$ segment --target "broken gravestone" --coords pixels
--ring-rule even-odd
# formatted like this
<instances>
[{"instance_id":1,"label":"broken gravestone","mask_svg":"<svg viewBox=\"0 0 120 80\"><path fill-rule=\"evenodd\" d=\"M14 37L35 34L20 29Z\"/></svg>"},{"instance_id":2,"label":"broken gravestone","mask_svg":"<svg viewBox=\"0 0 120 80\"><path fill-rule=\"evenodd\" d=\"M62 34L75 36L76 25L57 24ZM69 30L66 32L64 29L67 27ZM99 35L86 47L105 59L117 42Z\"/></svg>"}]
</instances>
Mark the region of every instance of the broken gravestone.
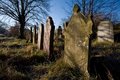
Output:
<instances>
[{"instance_id":1,"label":"broken gravestone","mask_svg":"<svg viewBox=\"0 0 120 80\"><path fill-rule=\"evenodd\" d=\"M97 38L98 42L103 42L104 43L108 42L113 43L114 41L113 27L112 23L109 21L101 21L98 27Z\"/></svg>"},{"instance_id":2,"label":"broken gravestone","mask_svg":"<svg viewBox=\"0 0 120 80\"><path fill-rule=\"evenodd\" d=\"M44 50L48 55L50 60L51 60L55 59L53 57L54 55L53 54L54 46L53 48L54 35L54 30L55 28L54 23L52 19L52 17L48 17L46 23L46 25L44 33L44 45L43 43L44 47L43 46Z\"/></svg>"},{"instance_id":3,"label":"broken gravestone","mask_svg":"<svg viewBox=\"0 0 120 80\"><path fill-rule=\"evenodd\" d=\"M69 21L68 25L65 28L64 34L65 38L65 45L64 52L65 50L64 57L64 61L70 66L74 68L79 68L82 73L84 77L83 76L83 80L89 80L88 65L88 51L89 39L90 35L92 32L92 21L89 14L88 18L85 17L80 11L80 9L78 5L76 4L73 9L73 14Z\"/></svg>"},{"instance_id":4,"label":"broken gravestone","mask_svg":"<svg viewBox=\"0 0 120 80\"><path fill-rule=\"evenodd\" d=\"M42 24L41 23L38 31L38 49L43 50L43 46L44 36L44 25Z\"/></svg>"}]
</instances>

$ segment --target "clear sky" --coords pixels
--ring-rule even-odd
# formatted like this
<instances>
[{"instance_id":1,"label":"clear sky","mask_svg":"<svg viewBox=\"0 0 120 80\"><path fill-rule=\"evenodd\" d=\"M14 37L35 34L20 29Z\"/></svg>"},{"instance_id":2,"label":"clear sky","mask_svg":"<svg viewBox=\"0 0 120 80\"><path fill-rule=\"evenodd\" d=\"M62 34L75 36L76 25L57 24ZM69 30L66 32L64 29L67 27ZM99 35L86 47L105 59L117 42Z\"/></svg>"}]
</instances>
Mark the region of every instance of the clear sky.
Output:
<instances>
[{"instance_id":1,"label":"clear sky","mask_svg":"<svg viewBox=\"0 0 120 80\"><path fill-rule=\"evenodd\" d=\"M64 7L66 6L66 2L65 4L66 0L52 0L51 2L51 6L49 15L53 18L55 26L55 27L59 27L57 26L62 25L62 19L67 17L67 13L65 12Z\"/></svg>"},{"instance_id":2,"label":"clear sky","mask_svg":"<svg viewBox=\"0 0 120 80\"><path fill-rule=\"evenodd\" d=\"M56 28L57 27L60 25L62 25L62 19L67 17L67 15L65 14L67 14L64 9L64 8L66 4L66 0L51 0L50 6L51 4L49 15L50 16L52 17ZM5 21L6 22L11 24L9 25L14 25L15 23L14 24L15 21L11 19L7 20L5 19L4 21L4 16L0 17L1 20L3 17L3 23Z\"/></svg>"},{"instance_id":3,"label":"clear sky","mask_svg":"<svg viewBox=\"0 0 120 80\"><path fill-rule=\"evenodd\" d=\"M51 16L53 19L55 26L57 28L58 26L60 26L60 25L62 26L64 21L61 20L67 18L68 16L67 12L64 9L69 9L69 11L71 11L71 9L70 8L68 8L68 5L66 4L66 2L70 2L71 0L51 0L51 3L50 4L51 4L51 7L50 8L49 16ZM0 19L2 19L3 18L5 20L5 22L7 22L8 24L10 24L10 25L14 25L15 23L14 23L15 21L12 20L12 19L7 19L7 18L5 18L4 16L3 17L0 16ZM115 14L115 16L116 18L119 18L120 21L120 11L117 11L117 13L118 15ZM118 17L116 17L117 15ZM72 7L71 7L72 8ZM3 22L4 22L4 21Z\"/></svg>"}]
</instances>

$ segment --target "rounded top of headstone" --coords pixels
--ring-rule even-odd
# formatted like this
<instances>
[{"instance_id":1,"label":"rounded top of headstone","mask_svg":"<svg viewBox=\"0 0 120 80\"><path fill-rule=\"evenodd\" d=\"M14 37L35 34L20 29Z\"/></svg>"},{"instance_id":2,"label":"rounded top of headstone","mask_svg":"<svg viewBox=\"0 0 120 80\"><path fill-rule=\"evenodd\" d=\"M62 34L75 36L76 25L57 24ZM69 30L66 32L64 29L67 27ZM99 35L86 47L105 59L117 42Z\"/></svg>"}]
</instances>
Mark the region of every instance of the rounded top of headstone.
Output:
<instances>
[{"instance_id":1,"label":"rounded top of headstone","mask_svg":"<svg viewBox=\"0 0 120 80\"><path fill-rule=\"evenodd\" d=\"M58 28L61 29L62 29L60 25Z\"/></svg>"},{"instance_id":2,"label":"rounded top of headstone","mask_svg":"<svg viewBox=\"0 0 120 80\"><path fill-rule=\"evenodd\" d=\"M78 13L80 10L80 8L78 4L75 4L73 9L73 13Z\"/></svg>"},{"instance_id":3,"label":"rounded top of headstone","mask_svg":"<svg viewBox=\"0 0 120 80\"><path fill-rule=\"evenodd\" d=\"M49 16L47 17L47 21L49 21L53 19L51 18L53 17Z\"/></svg>"},{"instance_id":4,"label":"rounded top of headstone","mask_svg":"<svg viewBox=\"0 0 120 80\"><path fill-rule=\"evenodd\" d=\"M52 17L50 16L48 16L47 19L47 23L54 24L53 21Z\"/></svg>"}]
</instances>

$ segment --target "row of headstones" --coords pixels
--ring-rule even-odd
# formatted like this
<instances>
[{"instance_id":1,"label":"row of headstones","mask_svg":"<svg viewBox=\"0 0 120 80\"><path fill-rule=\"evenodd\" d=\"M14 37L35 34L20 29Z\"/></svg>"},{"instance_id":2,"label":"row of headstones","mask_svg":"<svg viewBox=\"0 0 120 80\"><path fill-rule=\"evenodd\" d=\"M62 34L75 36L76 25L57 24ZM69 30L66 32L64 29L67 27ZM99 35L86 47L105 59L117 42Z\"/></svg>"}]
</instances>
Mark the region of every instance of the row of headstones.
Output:
<instances>
[{"instance_id":1,"label":"row of headstones","mask_svg":"<svg viewBox=\"0 0 120 80\"><path fill-rule=\"evenodd\" d=\"M80 69L80 71L82 71L84 76L84 80L89 80L88 66L89 58L89 39L92 32L92 21L90 17L91 16L86 17L81 13L79 8L78 5L75 5L73 10L73 14L68 23L65 23L64 35L65 38L64 39L65 43L64 41L65 48L64 46L64 61L72 67L76 67ZM38 33L38 48L47 52L49 56L49 57L51 60L53 55L54 56L53 52L54 46L53 44L54 40L54 34L55 28L54 23L51 17L48 17L45 27L44 26L43 24L40 25ZM98 26L98 37L101 37L100 36L108 38L107 40L111 41L113 37L113 31L110 25L112 25L111 24L105 21L106 22L101 22L100 25L101 27L99 28ZM33 43L36 43L36 26L34 27L33 38ZM99 40L100 42L101 40L99 38L98 38ZM105 24L106 26L102 25ZM60 33L57 34L61 34L61 31ZM103 39L105 38L101 38ZM32 41L32 38L31 39Z\"/></svg>"},{"instance_id":2,"label":"row of headstones","mask_svg":"<svg viewBox=\"0 0 120 80\"><path fill-rule=\"evenodd\" d=\"M97 37L98 44L100 42L104 42L102 43L106 42L109 42L114 43L114 37L113 26L111 22L106 20L105 21L101 21L98 26ZM43 47L43 45L44 37L43 39L44 35L44 26L41 22L39 29L39 30L38 34L39 32L38 36L38 49L41 49L42 51ZM32 26L31 29L31 40L29 41L33 42L33 44L37 43L37 38L36 29L37 31L36 26L34 26L34 30L32 33ZM61 36L62 32L63 32L61 26L59 26L57 33L58 36ZM67 24L66 22L64 25L64 28ZM50 32L49 30L48 34Z\"/></svg>"},{"instance_id":3,"label":"row of headstones","mask_svg":"<svg viewBox=\"0 0 120 80\"><path fill-rule=\"evenodd\" d=\"M38 26L38 30L37 32L37 28L35 25L33 31L31 26L31 42L34 44L32 45L37 44L39 50L41 50L45 51L48 55L50 60L54 59L53 58L52 56L54 56L53 52L54 54L53 50L54 52L54 41L55 41L54 37L55 31L55 27L54 23L52 19L52 17L48 17L46 23L45 27L44 24L41 23L39 27ZM62 32L63 33L61 26L59 26L57 30L57 37L58 41L60 37L61 38L63 36Z\"/></svg>"}]
</instances>

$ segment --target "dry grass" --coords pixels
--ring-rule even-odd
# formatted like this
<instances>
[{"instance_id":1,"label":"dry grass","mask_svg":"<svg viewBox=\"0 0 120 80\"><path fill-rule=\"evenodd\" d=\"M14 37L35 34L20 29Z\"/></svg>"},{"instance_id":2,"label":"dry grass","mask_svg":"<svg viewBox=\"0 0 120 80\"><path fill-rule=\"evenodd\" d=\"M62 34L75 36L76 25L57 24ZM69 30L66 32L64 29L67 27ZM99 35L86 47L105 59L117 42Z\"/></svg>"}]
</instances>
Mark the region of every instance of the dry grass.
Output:
<instances>
[{"instance_id":1,"label":"dry grass","mask_svg":"<svg viewBox=\"0 0 120 80\"><path fill-rule=\"evenodd\" d=\"M37 50L37 46L35 45L30 44L32 43L26 43L26 40L13 39L15 40L6 41L2 41L0 44L0 80L39 80L41 77L42 76L47 73L48 70L47 70L49 67L49 63L47 59L47 54L46 56L45 52Z\"/></svg>"},{"instance_id":2,"label":"dry grass","mask_svg":"<svg viewBox=\"0 0 120 80\"><path fill-rule=\"evenodd\" d=\"M56 62L50 62L49 63L47 54L43 51L38 50L36 45L32 45L31 43L25 43L28 41L24 40L14 39L15 40L3 41L5 42L0 42L0 80L81 80L83 79L82 72L81 74L78 68L74 68L74 69L69 67L68 65L64 63L63 58L59 58L59 61L57 58ZM111 54L109 55L110 57L115 59L120 60L120 54L119 56L120 50L118 49L113 51L117 53ZM92 78L90 79L92 80L96 80L96 76ZM116 45L113 46L120 47L120 44L118 44ZM109 50L107 51L104 52L107 53L111 51L112 50Z\"/></svg>"}]
</instances>

